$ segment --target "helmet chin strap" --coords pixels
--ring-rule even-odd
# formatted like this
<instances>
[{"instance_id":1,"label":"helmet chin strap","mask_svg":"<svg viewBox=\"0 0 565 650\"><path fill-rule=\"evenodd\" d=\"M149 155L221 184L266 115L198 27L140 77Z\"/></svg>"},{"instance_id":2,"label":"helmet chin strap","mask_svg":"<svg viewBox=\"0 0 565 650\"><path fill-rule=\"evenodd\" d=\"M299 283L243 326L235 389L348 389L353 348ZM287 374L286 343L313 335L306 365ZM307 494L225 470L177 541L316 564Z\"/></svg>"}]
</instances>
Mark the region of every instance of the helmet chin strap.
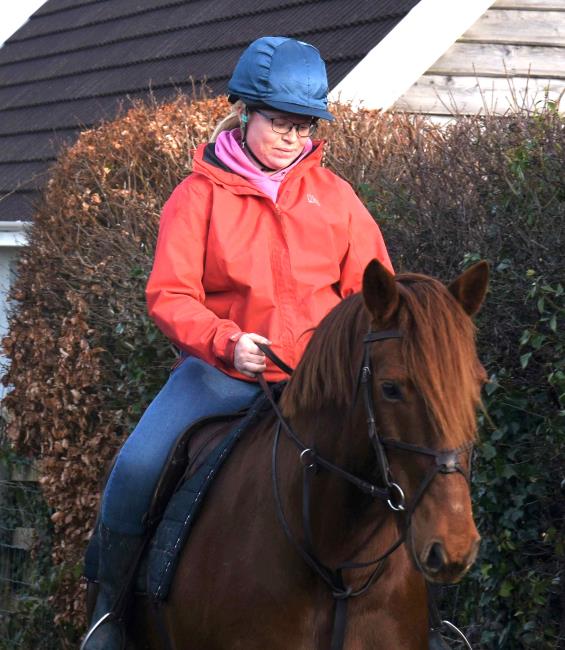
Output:
<instances>
[{"instance_id":1,"label":"helmet chin strap","mask_svg":"<svg viewBox=\"0 0 565 650\"><path fill-rule=\"evenodd\" d=\"M241 145L243 150L247 152L252 159L259 167L261 171L273 172L278 171L278 169L269 167L262 162L255 154L249 146L246 140L247 132L247 125L249 120L248 109L246 105L244 112L241 117Z\"/></svg>"},{"instance_id":2,"label":"helmet chin strap","mask_svg":"<svg viewBox=\"0 0 565 650\"><path fill-rule=\"evenodd\" d=\"M263 172L276 172L277 170L272 167L268 167L262 162L257 157L253 152L247 141L247 124L249 121L249 114L247 106L241 117L241 148L246 151L256 164L259 165L259 169Z\"/></svg>"},{"instance_id":3,"label":"helmet chin strap","mask_svg":"<svg viewBox=\"0 0 565 650\"><path fill-rule=\"evenodd\" d=\"M258 164L261 170L262 171L273 172L280 171L276 168L272 168L265 165L254 153L247 143L245 149L254 162Z\"/></svg>"},{"instance_id":4,"label":"helmet chin strap","mask_svg":"<svg viewBox=\"0 0 565 650\"><path fill-rule=\"evenodd\" d=\"M241 146L244 151L247 146L246 138L247 136L247 126L249 118L248 113L248 109L246 105L244 111L241 117L241 123L240 127L241 135Z\"/></svg>"}]
</instances>

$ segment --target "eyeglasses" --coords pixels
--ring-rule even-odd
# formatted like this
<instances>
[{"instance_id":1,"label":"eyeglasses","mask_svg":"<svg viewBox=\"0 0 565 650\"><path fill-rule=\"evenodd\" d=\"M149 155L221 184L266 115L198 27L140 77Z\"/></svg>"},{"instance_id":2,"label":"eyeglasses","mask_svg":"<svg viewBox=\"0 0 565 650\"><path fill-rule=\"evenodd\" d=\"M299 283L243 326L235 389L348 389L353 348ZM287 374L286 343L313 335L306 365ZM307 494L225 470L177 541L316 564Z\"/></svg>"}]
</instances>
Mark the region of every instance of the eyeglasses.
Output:
<instances>
[{"instance_id":1,"label":"eyeglasses","mask_svg":"<svg viewBox=\"0 0 565 650\"><path fill-rule=\"evenodd\" d=\"M272 117L257 108L252 110L271 122L272 129L275 133L282 134L286 134L291 132L294 127L299 137L307 137L313 135L317 127L317 121L303 122L297 123L282 117Z\"/></svg>"}]
</instances>

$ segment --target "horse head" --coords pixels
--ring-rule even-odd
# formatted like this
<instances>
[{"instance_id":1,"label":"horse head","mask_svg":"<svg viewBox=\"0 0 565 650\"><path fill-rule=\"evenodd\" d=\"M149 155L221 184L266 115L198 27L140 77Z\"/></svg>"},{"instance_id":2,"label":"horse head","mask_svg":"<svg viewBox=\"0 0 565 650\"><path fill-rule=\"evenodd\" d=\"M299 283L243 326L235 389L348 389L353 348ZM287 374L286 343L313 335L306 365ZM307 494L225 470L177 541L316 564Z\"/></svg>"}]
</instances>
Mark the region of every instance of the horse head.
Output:
<instances>
[{"instance_id":1,"label":"horse head","mask_svg":"<svg viewBox=\"0 0 565 650\"><path fill-rule=\"evenodd\" d=\"M447 287L438 281L424 275L404 274L394 277L375 260L365 270L363 282L363 299L370 316L370 329L375 332L398 331L399 335L370 344L370 359L372 367L372 398L378 435L386 452L390 476L406 497L403 504L408 543L414 562L428 580L436 582L454 582L462 577L476 559L480 538L473 519L469 485L471 453L476 434L476 410L480 402L480 390L486 374L477 357L475 345L475 329L471 319L481 306L488 285L488 266L484 261L474 265Z\"/></svg>"}]
</instances>

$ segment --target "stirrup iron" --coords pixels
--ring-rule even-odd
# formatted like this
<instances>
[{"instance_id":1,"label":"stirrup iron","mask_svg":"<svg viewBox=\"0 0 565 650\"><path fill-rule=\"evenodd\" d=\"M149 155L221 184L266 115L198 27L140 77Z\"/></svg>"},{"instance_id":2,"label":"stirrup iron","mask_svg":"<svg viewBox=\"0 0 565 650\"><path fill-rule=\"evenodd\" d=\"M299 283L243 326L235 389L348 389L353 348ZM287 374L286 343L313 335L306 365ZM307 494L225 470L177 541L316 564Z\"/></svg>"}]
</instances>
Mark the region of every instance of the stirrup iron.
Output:
<instances>
[{"instance_id":1,"label":"stirrup iron","mask_svg":"<svg viewBox=\"0 0 565 650\"><path fill-rule=\"evenodd\" d=\"M84 650L88 641L97 629L107 622L116 619L114 612L110 611L105 614L92 626L83 640L80 646L79 650ZM122 633L122 640L123 638L123 631Z\"/></svg>"}]
</instances>

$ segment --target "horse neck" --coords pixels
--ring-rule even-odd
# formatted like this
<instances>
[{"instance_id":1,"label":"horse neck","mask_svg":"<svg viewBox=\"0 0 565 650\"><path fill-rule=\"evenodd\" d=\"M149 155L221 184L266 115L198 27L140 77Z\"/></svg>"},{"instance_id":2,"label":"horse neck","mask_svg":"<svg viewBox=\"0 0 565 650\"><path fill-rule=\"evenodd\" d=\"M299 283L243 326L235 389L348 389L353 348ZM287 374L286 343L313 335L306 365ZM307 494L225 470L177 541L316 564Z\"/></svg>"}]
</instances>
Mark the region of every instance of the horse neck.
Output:
<instances>
[{"instance_id":1,"label":"horse neck","mask_svg":"<svg viewBox=\"0 0 565 650\"><path fill-rule=\"evenodd\" d=\"M377 552L376 542L384 549L391 543L397 533L396 526L383 505L362 494L358 489L341 477L324 469L319 469L310 481L311 489L310 507L312 535L316 551L326 563L338 562L358 553L360 548L366 547L370 554ZM306 446L313 447L320 456L352 474L368 480L375 478L370 474L375 465L375 458L368 436L365 416L362 406L362 400L358 400L358 407L351 418L345 409L330 404L314 416L302 415L292 420L291 425ZM302 514L303 472L296 448L287 455L285 474L288 480L288 495L287 504L289 514L298 530L303 528ZM375 538L371 544L367 544L369 536Z\"/></svg>"}]
</instances>

